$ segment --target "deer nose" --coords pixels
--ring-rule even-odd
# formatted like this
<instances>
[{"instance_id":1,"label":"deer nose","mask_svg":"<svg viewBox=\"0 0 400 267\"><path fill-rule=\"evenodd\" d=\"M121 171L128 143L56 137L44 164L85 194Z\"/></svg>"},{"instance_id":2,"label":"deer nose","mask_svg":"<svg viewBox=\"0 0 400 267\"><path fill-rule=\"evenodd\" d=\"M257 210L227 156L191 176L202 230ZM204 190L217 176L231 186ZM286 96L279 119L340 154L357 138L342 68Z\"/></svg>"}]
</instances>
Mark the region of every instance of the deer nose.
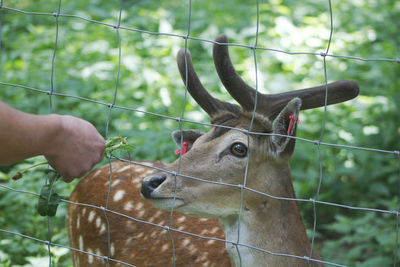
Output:
<instances>
[{"instance_id":1,"label":"deer nose","mask_svg":"<svg viewBox=\"0 0 400 267\"><path fill-rule=\"evenodd\" d=\"M150 198L153 191L159 187L166 179L166 175L161 175L159 176L153 177L149 180L147 181L143 181L141 190L141 194L146 198Z\"/></svg>"}]
</instances>

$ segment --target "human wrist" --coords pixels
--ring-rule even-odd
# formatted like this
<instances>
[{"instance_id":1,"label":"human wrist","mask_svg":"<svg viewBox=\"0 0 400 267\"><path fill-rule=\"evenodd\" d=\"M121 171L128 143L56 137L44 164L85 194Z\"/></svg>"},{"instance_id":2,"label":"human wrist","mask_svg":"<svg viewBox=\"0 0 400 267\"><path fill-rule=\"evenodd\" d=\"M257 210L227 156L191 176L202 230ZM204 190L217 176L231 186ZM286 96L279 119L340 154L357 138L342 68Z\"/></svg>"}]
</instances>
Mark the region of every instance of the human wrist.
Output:
<instances>
[{"instance_id":1,"label":"human wrist","mask_svg":"<svg viewBox=\"0 0 400 267\"><path fill-rule=\"evenodd\" d=\"M42 143L41 147L41 154L47 157L56 155L61 152L59 150L59 145L62 140L61 136L63 132L63 116L56 114L50 114L46 115L41 115L39 119L41 122L42 130L41 139L40 143Z\"/></svg>"}]
</instances>

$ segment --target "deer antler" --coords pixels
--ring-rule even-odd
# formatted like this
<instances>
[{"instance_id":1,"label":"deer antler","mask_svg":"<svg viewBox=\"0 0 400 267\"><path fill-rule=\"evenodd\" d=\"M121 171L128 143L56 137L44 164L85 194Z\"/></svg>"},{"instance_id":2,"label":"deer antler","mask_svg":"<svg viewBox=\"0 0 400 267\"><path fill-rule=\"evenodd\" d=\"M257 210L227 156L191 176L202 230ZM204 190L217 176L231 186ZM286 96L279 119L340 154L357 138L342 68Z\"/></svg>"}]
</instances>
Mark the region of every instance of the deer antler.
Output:
<instances>
[{"instance_id":1,"label":"deer antler","mask_svg":"<svg viewBox=\"0 0 400 267\"><path fill-rule=\"evenodd\" d=\"M183 48L178 51L177 60L178 66L182 79L186 85L186 74L188 79L187 88L191 95L196 101L209 115L212 118L219 113L224 110L229 110L238 113L240 108L236 105L221 101L211 96L204 87L200 81L193 66L189 50ZM184 62L186 57L186 63Z\"/></svg>"},{"instance_id":2,"label":"deer antler","mask_svg":"<svg viewBox=\"0 0 400 267\"><path fill-rule=\"evenodd\" d=\"M226 35L220 34L216 39L213 50L214 63L221 81L234 99L247 111L252 111L254 108L256 90L244 82L242 78L237 73L230 59L227 45L228 39ZM258 92L257 99L257 112L263 114L273 120L279 113L282 108L293 98L298 97L302 99L302 110L310 109L323 106L325 105L325 101L326 85L278 94L263 94ZM357 83L349 80L342 80L327 85L328 89L328 93L327 104L333 104L343 102L351 99L357 96L359 92L359 88Z\"/></svg>"},{"instance_id":3,"label":"deer antler","mask_svg":"<svg viewBox=\"0 0 400 267\"><path fill-rule=\"evenodd\" d=\"M305 110L323 106L325 105L326 86L328 90L327 105L343 102L351 99L355 97L359 94L359 88L356 82L348 80L342 80L336 82L305 89L292 91L278 94L263 94L258 91L257 100L257 112L266 116L272 120L276 117L284 106L292 99L297 97L301 98L302 102L301 110ZM236 71L230 59L227 45L228 41L227 36L223 34L217 37L213 49L213 54L215 66L220 79L230 94L242 107L246 111L253 111L255 102L256 90L252 87L245 83ZM192 63L190 53L187 49L182 49L178 52L177 59L178 65L183 81L186 82L186 74L188 78L188 89L191 95L196 101L212 118L222 111L231 111L235 113L239 112L239 106L221 101L211 96L200 82Z\"/></svg>"}]
</instances>

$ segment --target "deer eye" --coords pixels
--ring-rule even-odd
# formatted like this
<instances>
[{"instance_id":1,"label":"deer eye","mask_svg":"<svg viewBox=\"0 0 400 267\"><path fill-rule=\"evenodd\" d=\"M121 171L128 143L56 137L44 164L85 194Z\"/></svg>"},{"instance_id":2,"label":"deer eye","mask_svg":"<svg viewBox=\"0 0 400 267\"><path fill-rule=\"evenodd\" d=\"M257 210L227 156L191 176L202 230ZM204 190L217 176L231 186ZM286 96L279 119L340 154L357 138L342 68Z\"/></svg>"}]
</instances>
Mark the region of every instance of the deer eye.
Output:
<instances>
[{"instance_id":1,"label":"deer eye","mask_svg":"<svg viewBox=\"0 0 400 267\"><path fill-rule=\"evenodd\" d=\"M237 142L237 143L232 144L231 149L231 153L236 156L239 157L245 157L247 154L247 147L242 143Z\"/></svg>"}]
</instances>

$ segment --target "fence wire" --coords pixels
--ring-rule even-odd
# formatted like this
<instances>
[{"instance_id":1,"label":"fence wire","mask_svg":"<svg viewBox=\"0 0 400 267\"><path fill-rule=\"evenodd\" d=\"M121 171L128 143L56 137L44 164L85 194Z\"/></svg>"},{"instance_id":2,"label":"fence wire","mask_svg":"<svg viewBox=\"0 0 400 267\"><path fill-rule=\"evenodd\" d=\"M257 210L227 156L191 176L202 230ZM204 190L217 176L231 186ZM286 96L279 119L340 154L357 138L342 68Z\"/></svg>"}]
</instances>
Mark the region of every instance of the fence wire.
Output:
<instances>
[{"instance_id":1,"label":"fence wire","mask_svg":"<svg viewBox=\"0 0 400 267\"><path fill-rule=\"evenodd\" d=\"M245 266L240 257L240 247L247 248L276 256L296 258L311 262L317 262L333 266L345 266L338 263L324 261L312 258L312 254L317 226L317 215L316 204L341 208L345 209L394 215L396 222L396 239L394 251L394 266L396 266L397 258L397 252L399 248L399 237L400 203L397 210L388 210L346 205L338 203L327 202L318 200L324 175L322 164L324 160L321 151L321 146L337 147L343 149L353 149L378 153L391 154L398 158L400 180L400 151L394 151L373 148L344 145L323 142L327 115L328 79L326 58L330 57L367 62L395 62L400 63L400 59L388 58L367 58L329 54L333 31L333 13L331 0L327 0L330 22L330 35L327 47L324 52L296 52L258 46L260 2L256 0L257 16L254 45L249 45L233 43L219 43L212 40L191 36L191 24L192 2L188 0L187 19L187 35L182 35L165 32L156 32L121 26L121 16L123 9L121 0L120 3L118 19L115 24L106 23L73 14L62 13L62 1L58 0L57 12L51 13L34 12L8 7L0 0L0 50L2 42L2 22L4 13L11 14L19 13L29 16L43 16L54 17L56 26L54 48L51 60L51 74L50 91L25 85L0 81L1 86L22 88L31 91L49 95L49 112L53 113L53 97L65 97L89 102L95 104L108 107L108 115L106 123L106 138L108 138L112 111L117 109L154 116L178 122L180 131L183 123L190 123L213 127L221 127L247 133L249 143L250 135L281 136L316 145L318 150L319 180L317 190L314 197L309 199L279 197L255 190L246 186L249 166L249 159L247 162L242 184L237 185L203 179L186 175L180 173L181 168L182 148L179 157L178 169L175 173L168 170L128 159L119 158L114 155L107 155L110 172L106 203L105 207L73 202L68 200L60 200L66 204L94 208L103 212L107 224L108 256L101 256L93 253L52 242L52 232L50 218L47 219L48 235L48 240L43 240L16 232L0 229L0 232L21 237L45 244L48 248L49 254L49 266L52 266L51 247L62 247L70 250L100 258L105 260L107 265L111 262L119 263L126 266L135 266L111 257L110 238L110 226L107 214L114 214L138 223L146 224L168 231L173 249L173 266L175 266L175 256L173 232L208 240L212 240L234 245L239 255L240 266ZM293 201L311 203L313 207L313 225L311 241L311 251L309 255L300 256L273 252L241 242L241 225L239 220L236 240L225 240L213 237L209 237L180 230L173 226L174 208L171 209L169 227L142 220L117 212L108 208L112 178L113 180L112 159L165 172L173 175L176 181L177 177L194 180L206 183L240 189L241 193L239 219L243 214L244 191L253 192L265 197L285 201ZM178 118L139 109L117 105L117 99L122 55L120 30L153 35L184 39L185 49L188 50L188 40L194 40L200 42L246 48L252 50L254 59L256 99L250 124L248 130L239 129L234 127L222 126L209 123L202 123L184 118L188 89L188 77L187 52L185 56L186 79L184 100L181 114ZM314 140L284 135L252 132L252 128L256 109L258 90L258 80L257 51L267 51L292 55L313 55L322 57L324 69L324 80L326 87L324 113L319 140ZM115 29L116 37L118 44L118 66L112 103L108 103L75 95L59 93L54 91L54 79L55 65L59 35L59 17L79 20ZM12 191L19 194L24 194L37 198L40 194L23 190L19 190L0 184L1 189ZM177 190L175 181L174 196L175 202ZM181 134L181 144L183 144L183 138Z\"/></svg>"}]
</instances>

